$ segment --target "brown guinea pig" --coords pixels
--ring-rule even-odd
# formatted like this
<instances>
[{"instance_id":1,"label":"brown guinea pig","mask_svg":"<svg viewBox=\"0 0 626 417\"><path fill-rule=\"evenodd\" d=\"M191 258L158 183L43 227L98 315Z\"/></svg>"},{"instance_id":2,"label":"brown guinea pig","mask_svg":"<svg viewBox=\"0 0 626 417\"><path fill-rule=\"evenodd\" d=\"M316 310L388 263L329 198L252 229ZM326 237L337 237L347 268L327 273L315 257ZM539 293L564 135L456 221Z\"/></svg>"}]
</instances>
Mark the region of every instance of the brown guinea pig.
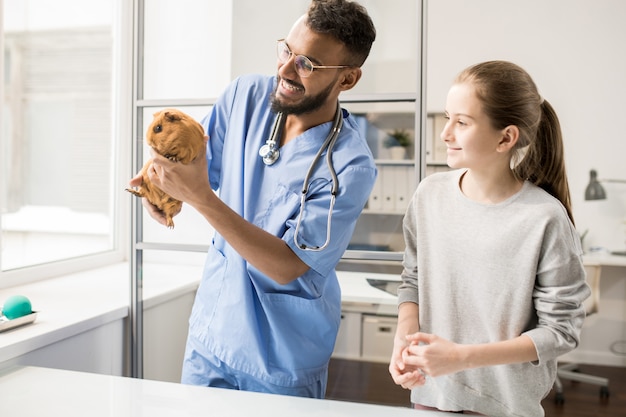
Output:
<instances>
[{"instance_id":1,"label":"brown guinea pig","mask_svg":"<svg viewBox=\"0 0 626 417\"><path fill-rule=\"evenodd\" d=\"M159 154L173 161L185 164L206 153L204 129L198 122L188 115L176 109L165 109L154 114L154 118L146 132L146 143ZM141 171L143 182L137 189L125 189L138 197L144 197L163 212L167 221L167 227L174 228L173 217L182 210L182 202L171 197L152 184L147 175L147 170L151 162L149 159L144 165Z\"/></svg>"}]
</instances>

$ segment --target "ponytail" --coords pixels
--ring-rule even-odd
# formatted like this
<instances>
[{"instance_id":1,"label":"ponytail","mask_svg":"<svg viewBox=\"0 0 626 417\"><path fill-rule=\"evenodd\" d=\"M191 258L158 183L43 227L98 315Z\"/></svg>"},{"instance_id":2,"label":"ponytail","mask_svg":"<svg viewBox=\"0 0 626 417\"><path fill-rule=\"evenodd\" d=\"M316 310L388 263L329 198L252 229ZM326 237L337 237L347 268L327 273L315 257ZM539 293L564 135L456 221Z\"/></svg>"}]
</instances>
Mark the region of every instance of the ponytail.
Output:
<instances>
[{"instance_id":1,"label":"ponytail","mask_svg":"<svg viewBox=\"0 0 626 417\"><path fill-rule=\"evenodd\" d=\"M564 158L564 148L560 124L556 113L551 105L544 99L541 105L541 118L537 130L536 138L530 142L527 152L523 160L514 168L513 172L518 178L525 179L542 188L560 201L565 208L570 219L574 223L571 207L570 193L566 173Z\"/></svg>"}]
</instances>

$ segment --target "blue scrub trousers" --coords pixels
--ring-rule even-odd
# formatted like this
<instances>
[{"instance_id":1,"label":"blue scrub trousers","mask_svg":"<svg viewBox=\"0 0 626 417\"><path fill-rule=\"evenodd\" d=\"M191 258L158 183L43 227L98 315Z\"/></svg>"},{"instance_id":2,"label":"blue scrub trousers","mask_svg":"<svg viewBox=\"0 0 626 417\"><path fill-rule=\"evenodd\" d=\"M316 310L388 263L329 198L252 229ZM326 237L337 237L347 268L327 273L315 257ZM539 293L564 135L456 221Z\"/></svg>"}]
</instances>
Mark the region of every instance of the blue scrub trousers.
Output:
<instances>
[{"instance_id":1,"label":"blue scrub trousers","mask_svg":"<svg viewBox=\"0 0 626 417\"><path fill-rule=\"evenodd\" d=\"M278 394L292 396L324 399L327 383L328 369L321 378L311 385L292 387L279 386L234 369L230 367L213 355L198 351L202 348L197 341L189 337L187 343L182 372L181 383L191 385L214 387L257 392Z\"/></svg>"}]
</instances>

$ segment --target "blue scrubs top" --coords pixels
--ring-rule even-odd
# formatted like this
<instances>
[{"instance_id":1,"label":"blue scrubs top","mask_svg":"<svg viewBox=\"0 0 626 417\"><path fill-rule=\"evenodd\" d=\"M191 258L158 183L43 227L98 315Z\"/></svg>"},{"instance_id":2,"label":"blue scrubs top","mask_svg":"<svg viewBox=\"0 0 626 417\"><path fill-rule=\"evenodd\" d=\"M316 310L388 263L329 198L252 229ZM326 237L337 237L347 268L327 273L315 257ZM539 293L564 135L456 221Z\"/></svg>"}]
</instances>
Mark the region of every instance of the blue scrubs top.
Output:
<instances>
[{"instance_id":1,"label":"blue scrubs top","mask_svg":"<svg viewBox=\"0 0 626 417\"><path fill-rule=\"evenodd\" d=\"M305 175L316 153L329 133L332 122L313 127L281 148L279 161L270 166L264 164L258 152L271 133L275 115L270 110L270 94L274 89L276 77L252 75L239 78L231 84L202 123L209 137L207 154L211 184L226 204L248 221L281 238L310 268L305 274L287 285L280 285L248 263L217 233L209 250L201 283L198 290L190 319L190 336L230 367L276 385L290 387L310 385L324 376L333 349L340 321L341 294L334 268L344 252L351 238L356 221L368 198L376 177L376 166L364 136L360 133L353 117L343 109L344 124L333 151L332 158L340 186L332 216L330 245L320 252L302 250L294 244L293 238L300 206L300 197ZM312 177L304 217L301 223L298 240L312 246L320 246L325 242L332 181L323 156Z\"/></svg>"}]
</instances>

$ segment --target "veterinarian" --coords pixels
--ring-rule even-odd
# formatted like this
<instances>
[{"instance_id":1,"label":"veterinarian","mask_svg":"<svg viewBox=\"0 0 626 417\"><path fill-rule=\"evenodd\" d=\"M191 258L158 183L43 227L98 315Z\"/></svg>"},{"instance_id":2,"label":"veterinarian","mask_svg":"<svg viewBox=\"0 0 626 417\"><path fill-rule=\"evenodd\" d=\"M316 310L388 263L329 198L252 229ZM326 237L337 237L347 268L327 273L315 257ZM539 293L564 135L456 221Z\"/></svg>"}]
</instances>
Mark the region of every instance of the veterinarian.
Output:
<instances>
[{"instance_id":1,"label":"veterinarian","mask_svg":"<svg viewBox=\"0 0 626 417\"><path fill-rule=\"evenodd\" d=\"M365 9L357 3L344 0L313 0L307 13L296 21L286 38L277 42L277 76L250 75L236 79L226 90L202 123L209 137L206 156L186 165L172 162L156 154L148 178L163 191L195 208L216 230L192 312L181 382L188 384L320 398L325 396L328 366L340 322L340 290L334 269L349 243L356 221L368 198L376 177L376 168L370 151L352 116L338 106L338 94L353 88L361 77L361 67L368 55L376 34L374 26ZM332 164L327 164L324 154L306 175L321 147L338 129L339 133L332 148ZM153 217L163 223L164 217L144 200L144 205ZM130 186L142 183L136 176ZM330 193L338 183L336 197ZM302 202L303 186L307 188Z\"/></svg>"}]
</instances>

